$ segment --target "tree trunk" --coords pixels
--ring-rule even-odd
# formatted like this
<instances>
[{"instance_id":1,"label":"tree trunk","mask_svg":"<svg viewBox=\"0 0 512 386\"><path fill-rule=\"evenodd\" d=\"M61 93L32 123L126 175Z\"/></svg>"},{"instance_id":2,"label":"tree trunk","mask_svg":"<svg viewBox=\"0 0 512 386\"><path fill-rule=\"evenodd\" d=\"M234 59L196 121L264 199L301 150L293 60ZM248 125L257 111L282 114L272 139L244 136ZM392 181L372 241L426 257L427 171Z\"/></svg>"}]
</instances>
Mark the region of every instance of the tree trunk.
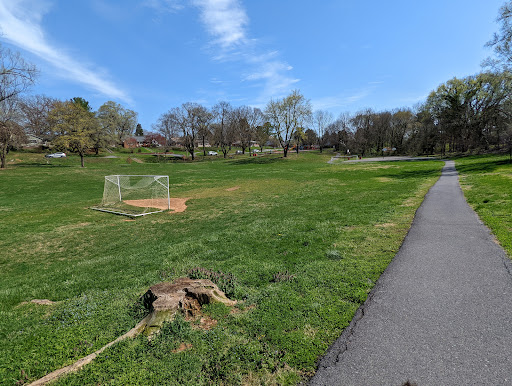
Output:
<instances>
[{"instance_id":1,"label":"tree trunk","mask_svg":"<svg viewBox=\"0 0 512 386\"><path fill-rule=\"evenodd\" d=\"M81 159L81 166L82 168L85 167L84 158L84 154L81 153L80 155Z\"/></svg>"}]
</instances>

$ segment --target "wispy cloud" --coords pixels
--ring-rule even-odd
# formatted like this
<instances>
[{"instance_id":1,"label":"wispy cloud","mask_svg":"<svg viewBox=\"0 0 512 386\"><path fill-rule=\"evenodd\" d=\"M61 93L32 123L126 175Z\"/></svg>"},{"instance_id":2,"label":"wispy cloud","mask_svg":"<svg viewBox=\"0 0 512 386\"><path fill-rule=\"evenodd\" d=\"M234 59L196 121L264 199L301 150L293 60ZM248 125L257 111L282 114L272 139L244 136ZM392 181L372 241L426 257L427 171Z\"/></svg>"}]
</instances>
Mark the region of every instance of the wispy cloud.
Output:
<instances>
[{"instance_id":1,"label":"wispy cloud","mask_svg":"<svg viewBox=\"0 0 512 386\"><path fill-rule=\"evenodd\" d=\"M173 13L183 9L185 7L181 0L145 0L141 2L141 6L153 9L160 13L172 12Z\"/></svg>"},{"instance_id":2,"label":"wispy cloud","mask_svg":"<svg viewBox=\"0 0 512 386\"><path fill-rule=\"evenodd\" d=\"M42 17L51 9L51 4L44 0L0 0L0 29L2 39L41 58L59 70L61 75L75 82L80 83L110 98L132 103L130 97L105 76L100 75L101 70L86 66L69 55L62 50L49 43L41 25Z\"/></svg>"},{"instance_id":3,"label":"wispy cloud","mask_svg":"<svg viewBox=\"0 0 512 386\"><path fill-rule=\"evenodd\" d=\"M348 108L352 105L370 95L373 89L372 87L367 87L360 90L355 91L352 93L343 94L334 96L330 96L317 99L312 101L313 108L316 110L323 110L344 108Z\"/></svg>"},{"instance_id":4,"label":"wispy cloud","mask_svg":"<svg viewBox=\"0 0 512 386\"><path fill-rule=\"evenodd\" d=\"M200 11L201 20L205 26L209 34L215 38L214 43L218 45L223 49L230 49L247 43L246 31L246 27L249 23L249 19L245 11L240 4L238 0L193 0L192 2Z\"/></svg>"},{"instance_id":5,"label":"wispy cloud","mask_svg":"<svg viewBox=\"0 0 512 386\"><path fill-rule=\"evenodd\" d=\"M248 29L250 19L240 0L190 0L191 4L198 9L201 22L211 38L208 47L213 61L224 62L241 63L244 69L240 74L241 82L250 82L253 87L261 87L260 101L267 100L271 97L278 97L289 91L299 80L289 75L293 67L280 59L278 51L265 52L258 44L257 40L249 36ZM143 4L160 12L171 12L176 10L184 4L182 0L145 0ZM212 83L221 84L217 79L213 79Z\"/></svg>"}]
</instances>

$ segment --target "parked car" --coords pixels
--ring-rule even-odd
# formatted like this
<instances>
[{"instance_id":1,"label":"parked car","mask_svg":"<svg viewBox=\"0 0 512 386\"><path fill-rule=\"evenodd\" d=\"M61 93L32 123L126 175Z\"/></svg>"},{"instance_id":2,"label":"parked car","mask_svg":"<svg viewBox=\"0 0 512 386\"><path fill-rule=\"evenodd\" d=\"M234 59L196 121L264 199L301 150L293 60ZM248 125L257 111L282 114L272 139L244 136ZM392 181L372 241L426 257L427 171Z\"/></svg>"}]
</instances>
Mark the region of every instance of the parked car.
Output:
<instances>
[{"instance_id":1,"label":"parked car","mask_svg":"<svg viewBox=\"0 0 512 386\"><path fill-rule=\"evenodd\" d=\"M261 151L258 149L252 149L252 152L254 153L258 153Z\"/></svg>"},{"instance_id":2,"label":"parked car","mask_svg":"<svg viewBox=\"0 0 512 386\"><path fill-rule=\"evenodd\" d=\"M242 150L236 150L236 154L243 154Z\"/></svg>"},{"instance_id":3,"label":"parked car","mask_svg":"<svg viewBox=\"0 0 512 386\"><path fill-rule=\"evenodd\" d=\"M217 156L218 154L217 152L213 151L209 151L208 154L210 156Z\"/></svg>"},{"instance_id":4,"label":"parked car","mask_svg":"<svg viewBox=\"0 0 512 386\"><path fill-rule=\"evenodd\" d=\"M54 153L45 155L46 158L65 158L66 156L67 155L63 152L58 152Z\"/></svg>"}]
</instances>

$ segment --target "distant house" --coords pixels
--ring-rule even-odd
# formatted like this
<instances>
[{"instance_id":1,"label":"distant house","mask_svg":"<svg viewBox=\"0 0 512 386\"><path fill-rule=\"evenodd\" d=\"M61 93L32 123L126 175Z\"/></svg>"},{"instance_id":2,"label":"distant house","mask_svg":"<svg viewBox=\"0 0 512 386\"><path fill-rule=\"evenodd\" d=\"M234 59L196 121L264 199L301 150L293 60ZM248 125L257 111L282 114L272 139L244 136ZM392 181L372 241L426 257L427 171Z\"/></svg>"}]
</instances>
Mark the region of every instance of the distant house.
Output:
<instances>
[{"instance_id":1,"label":"distant house","mask_svg":"<svg viewBox=\"0 0 512 386\"><path fill-rule=\"evenodd\" d=\"M162 135L153 133L149 133L143 136L133 136L126 139L123 143L123 148L149 147L156 147L165 146L166 141Z\"/></svg>"},{"instance_id":2,"label":"distant house","mask_svg":"<svg viewBox=\"0 0 512 386\"><path fill-rule=\"evenodd\" d=\"M32 134L26 134L27 140L23 147L33 147L44 146L48 146L48 142L39 137Z\"/></svg>"},{"instance_id":3,"label":"distant house","mask_svg":"<svg viewBox=\"0 0 512 386\"><path fill-rule=\"evenodd\" d=\"M136 148L137 146L137 141L135 138L131 137L126 139L123 141L123 147L126 148Z\"/></svg>"}]
</instances>

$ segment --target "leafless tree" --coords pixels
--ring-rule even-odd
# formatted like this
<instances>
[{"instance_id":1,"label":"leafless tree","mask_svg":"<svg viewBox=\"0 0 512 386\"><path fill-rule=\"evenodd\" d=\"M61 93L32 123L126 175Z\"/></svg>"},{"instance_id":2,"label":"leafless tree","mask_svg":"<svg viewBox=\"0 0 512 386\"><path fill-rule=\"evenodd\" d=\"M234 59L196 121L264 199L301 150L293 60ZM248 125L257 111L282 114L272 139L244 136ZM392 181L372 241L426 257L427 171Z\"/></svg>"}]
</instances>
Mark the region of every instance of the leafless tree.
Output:
<instances>
[{"instance_id":1,"label":"leafless tree","mask_svg":"<svg viewBox=\"0 0 512 386\"><path fill-rule=\"evenodd\" d=\"M0 102L0 168L6 168L6 157L10 150L23 144L26 140L26 135L20 123L22 119L19 104L19 99L15 96L4 99Z\"/></svg>"},{"instance_id":2,"label":"leafless tree","mask_svg":"<svg viewBox=\"0 0 512 386\"><path fill-rule=\"evenodd\" d=\"M205 145L206 139L212 136L211 128L211 124L214 117L213 113L203 106L198 104L196 108L195 115L197 115L197 122L198 128L197 135L200 139L202 143L203 151L203 155L206 156L206 152Z\"/></svg>"},{"instance_id":3,"label":"leafless tree","mask_svg":"<svg viewBox=\"0 0 512 386\"><path fill-rule=\"evenodd\" d=\"M25 61L18 52L11 51L0 46L0 102L4 100L17 97L33 85L38 74L38 72L35 66Z\"/></svg>"},{"instance_id":4,"label":"leafless tree","mask_svg":"<svg viewBox=\"0 0 512 386\"><path fill-rule=\"evenodd\" d=\"M171 108L167 113L162 114L157 123L153 127L165 137L168 143L171 138L175 137L179 137L183 145L188 152L193 160L195 159L195 148L198 135L210 125L211 115L204 107L197 103L187 102L178 107Z\"/></svg>"},{"instance_id":5,"label":"leafless tree","mask_svg":"<svg viewBox=\"0 0 512 386\"><path fill-rule=\"evenodd\" d=\"M246 154L245 153L245 149L250 148L251 140L254 138L255 134L253 130L254 127L249 124L249 120L252 113L252 108L245 106L241 106L231 110L230 121L235 138L239 143L242 149L242 153Z\"/></svg>"},{"instance_id":6,"label":"leafless tree","mask_svg":"<svg viewBox=\"0 0 512 386\"><path fill-rule=\"evenodd\" d=\"M233 108L228 102L222 101L214 106L212 110L215 117L214 121L213 130L213 134L214 140L217 146L219 146L225 159L233 142L234 137L233 126L231 122Z\"/></svg>"},{"instance_id":7,"label":"leafless tree","mask_svg":"<svg viewBox=\"0 0 512 386\"><path fill-rule=\"evenodd\" d=\"M25 139L25 134L20 124L21 120L20 107L19 101L21 94L34 84L37 73L37 69L23 59L19 53L0 47L0 168L5 168L6 164L5 159L10 149L21 144Z\"/></svg>"},{"instance_id":8,"label":"leafless tree","mask_svg":"<svg viewBox=\"0 0 512 386\"><path fill-rule=\"evenodd\" d=\"M51 111L60 100L43 95L36 95L25 98L21 100L20 107L23 114L23 125L26 131L44 140L49 141L52 139L52 132L50 123L48 118Z\"/></svg>"},{"instance_id":9,"label":"leafless tree","mask_svg":"<svg viewBox=\"0 0 512 386\"><path fill-rule=\"evenodd\" d=\"M314 112L312 122L313 120L313 125L317 134L317 142L321 153L324 146L325 146L327 129L334 121L332 113L324 110L318 110Z\"/></svg>"}]
</instances>

